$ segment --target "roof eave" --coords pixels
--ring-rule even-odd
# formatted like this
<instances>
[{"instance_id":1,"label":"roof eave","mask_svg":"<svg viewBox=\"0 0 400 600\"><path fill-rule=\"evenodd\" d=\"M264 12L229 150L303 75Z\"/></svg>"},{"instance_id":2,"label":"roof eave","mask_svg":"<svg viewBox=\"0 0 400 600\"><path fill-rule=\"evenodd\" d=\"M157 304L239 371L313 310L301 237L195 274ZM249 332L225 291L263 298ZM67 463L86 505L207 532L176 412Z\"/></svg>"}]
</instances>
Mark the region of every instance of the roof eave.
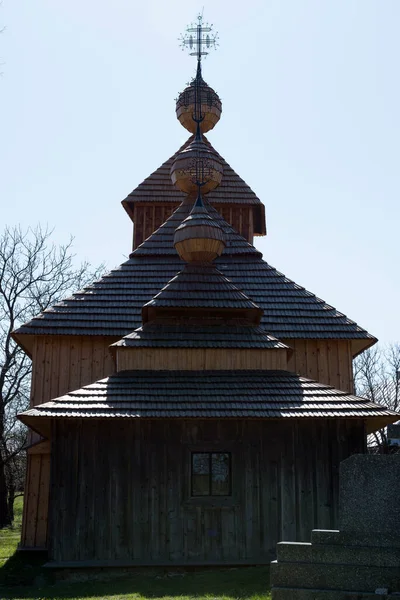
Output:
<instances>
[{"instance_id":1,"label":"roof eave","mask_svg":"<svg viewBox=\"0 0 400 600\"><path fill-rule=\"evenodd\" d=\"M396 415L387 415L376 417L372 417L368 419L365 419L366 431L367 435L371 434L380 429L382 429L388 425L394 423L399 420L400 415L398 414Z\"/></svg>"},{"instance_id":2,"label":"roof eave","mask_svg":"<svg viewBox=\"0 0 400 600\"><path fill-rule=\"evenodd\" d=\"M134 203L127 198L125 198L121 203L126 212L133 223L134 223Z\"/></svg>"},{"instance_id":3,"label":"roof eave","mask_svg":"<svg viewBox=\"0 0 400 600\"><path fill-rule=\"evenodd\" d=\"M353 359L366 350L371 347L378 342L378 339L374 337L370 337L372 338L360 339L352 339L351 342L351 347Z\"/></svg>"},{"instance_id":4,"label":"roof eave","mask_svg":"<svg viewBox=\"0 0 400 600\"><path fill-rule=\"evenodd\" d=\"M232 202L235 206L248 208L249 206L253 208L254 222L254 235L259 237L267 235L265 207L262 203L250 205L245 203L241 204L237 202ZM124 209L133 223L135 222L134 209L137 204L153 206L154 202L146 200L142 198L134 198L129 196L122 200L121 203ZM160 197L160 204L175 204L179 205L180 200L177 202ZM218 208L221 203L214 199L210 199L210 204L218 210ZM225 202L224 204L230 205Z\"/></svg>"},{"instance_id":5,"label":"roof eave","mask_svg":"<svg viewBox=\"0 0 400 600\"><path fill-rule=\"evenodd\" d=\"M367 435L385 427L399 420L399 414L395 415L388 415L365 417L367 416L351 416L347 415L339 416L320 415L310 416L303 416L295 415L291 416L261 417L252 416L246 417L242 417L228 415L223 417L219 416L159 416L121 415L111 414L108 416L93 415L82 413L69 415L61 414L47 415L43 416L39 415L31 415L23 413L16 417L31 429L46 439L51 439L51 424L53 420L74 420L81 419L96 420L119 419L124 420L128 419L133 420L197 420L232 420L243 419L255 421L286 421L287 419L300 421L339 420L351 420L364 421Z\"/></svg>"},{"instance_id":6,"label":"roof eave","mask_svg":"<svg viewBox=\"0 0 400 600\"><path fill-rule=\"evenodd\" d=\"M35 335L31 334L27 334L19 333L17 329L11 333L11 336L20 348L26 353L29 358L32 358L33 348Z\"/></svg>"},{"instance_id":7,"label":"roof eave","mask_svg":"<svg viewBox=\"0 0 400 600\"><path fill-rule=\"evenodd\" d=\"M51 422L53 417L42 417L29 415L29 414L22 413L16 416L21 422L40 435L47 439L51 439Z\"/></svg>"}]
</instances>

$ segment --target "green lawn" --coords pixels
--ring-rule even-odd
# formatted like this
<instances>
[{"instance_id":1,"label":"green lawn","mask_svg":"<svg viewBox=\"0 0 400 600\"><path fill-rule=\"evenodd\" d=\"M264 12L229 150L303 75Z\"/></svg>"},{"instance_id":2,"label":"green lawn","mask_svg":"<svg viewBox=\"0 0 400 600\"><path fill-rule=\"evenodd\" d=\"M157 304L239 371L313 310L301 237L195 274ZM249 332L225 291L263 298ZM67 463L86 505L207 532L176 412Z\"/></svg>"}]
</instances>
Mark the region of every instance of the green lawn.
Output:
<instances>
[{"instance_id":1,"label":"green lawn","mask_svg":"<svg viewBox=\"0 0 400 600\"><path fill-rule=\"evenodd\" d=\"M13 555L18 544L20 537L22 517L23 497L19 497L15 499L14 507L15 519L12 528L0 529L0 568L3 566L7 559Z\"/></svg>"},{"instance_id":2,"label":"green lawn","mask_svg":"<svg viewBox=\"0 0 400 600\"><path fill-rule=\"evenodd\" d=\"M15 506L15 521L13 527L0 530L0 599L27 600L56 600L66 598L73 600L176 600L187 600L191 599L202 600L270 600L269 587L269 567L263 567L191 571L187 572L170 572L161 569L142 571L127 578L107 581L90 581L73 583L53 582L49 573L41 568L45 557L39 553L14 553L19 542L22 513L22 498L17 498Z\"/></svg>"}]
</instances>

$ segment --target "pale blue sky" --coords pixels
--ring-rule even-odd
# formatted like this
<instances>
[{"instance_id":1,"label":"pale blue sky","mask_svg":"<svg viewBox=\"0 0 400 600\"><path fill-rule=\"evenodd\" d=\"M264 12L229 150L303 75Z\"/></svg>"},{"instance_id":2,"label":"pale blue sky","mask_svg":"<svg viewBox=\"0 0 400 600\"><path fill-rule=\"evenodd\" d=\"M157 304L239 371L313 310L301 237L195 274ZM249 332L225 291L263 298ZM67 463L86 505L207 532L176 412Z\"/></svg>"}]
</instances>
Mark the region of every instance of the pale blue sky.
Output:
<instances>
[{"instance_id":1,"label":"pale blue sky","mask_svg":"<svg viewBox=\"0 0 400 600\"><path fill-rule=\"evenodd\" d=\"M200 4L191 0L112 0L5 0L0 8L0 24L7 26L0 38L0 53L3 75L0 80L0 162L1 226L21 223L23 227L40 223L55 227L55 241L63 242L73 233L77 256L97 264L103 261L111 268L122 262L131 249L131 222L119 202L179 147L187 135L174 116L174 99L194 73L195 61L179 49L177 38L203 5L205 17L214 23L220 34L220 49L204 61L204 79L217 90L223 102L222 120L209 135L210 141L259 196L266 206L268 236L255 241L269 263L349 316L385 342L400 340L399 275L400 172L399 167L399 112L400 0L203 0Z\"/></svg>"}]
</instances>

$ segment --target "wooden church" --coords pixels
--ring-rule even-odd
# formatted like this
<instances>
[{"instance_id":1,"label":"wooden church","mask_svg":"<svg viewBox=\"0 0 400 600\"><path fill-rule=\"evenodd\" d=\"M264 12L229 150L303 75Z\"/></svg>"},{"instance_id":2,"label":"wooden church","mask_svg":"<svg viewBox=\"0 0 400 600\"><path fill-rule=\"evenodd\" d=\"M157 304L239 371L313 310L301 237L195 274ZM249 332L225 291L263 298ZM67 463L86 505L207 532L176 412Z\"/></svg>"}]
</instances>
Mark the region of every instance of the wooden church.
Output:
<instances>
[{"instance_id":1,"label":"wooden church","mask_svg":"<svg viewBox=\"0 0 400 600\"><path fill-rule=\"evenodd\" d=\"M52 566L259 564L270 562L278 540L308 540L312 528L335 528L338 514L338 463L353 453L365 451L367 434L398 419L398 414L353 395L352 359L377 340L350 319L270 266L253 245L254 235L266 235L264 205L204 136L217 124L221 114L221 99L201 78L204 28L200 20L195 32L198 58L197 75L177 99L177 119L191 134L184 146L144 181L122 203L134 225L134 248L128 260L93 284L61 302L16 330L13 337L33 360L31 407L19 417L33 432L29 450L21 548L47 548Z\"/></svg>"}]
</instances>

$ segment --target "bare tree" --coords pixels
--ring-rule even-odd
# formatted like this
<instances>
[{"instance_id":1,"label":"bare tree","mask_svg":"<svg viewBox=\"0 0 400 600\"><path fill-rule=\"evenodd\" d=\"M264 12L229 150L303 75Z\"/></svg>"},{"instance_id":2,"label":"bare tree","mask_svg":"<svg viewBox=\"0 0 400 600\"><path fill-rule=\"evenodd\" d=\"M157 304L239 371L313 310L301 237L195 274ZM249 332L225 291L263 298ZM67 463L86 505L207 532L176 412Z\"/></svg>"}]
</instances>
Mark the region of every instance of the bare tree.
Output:
<instances>
[{"instance_id":1,"label":"bare tree","mask_svg":"<svg viewBox=\"0 0 400 600\"><path fill-rule=\"evenodd\" d=\"M92 271L87 263L74 267L74 256L71 251L72 238L66 245L56 246L51 241L51 231L38 227L24 232L19 228L6 228L0 238L0 528L12 523L12 508L14 497L20 483L24 460L21 456L21 450L26 443L26 430L16 418L16 414L28 407L30 390L31 361L25 353L14 341L11 335L13 330L67 295L81 288L99 275L104 267Z\"/></svg>"},{"instance_id":2,"label":"bare tree","mask_svg":"<svg viewBox=\"0 0 400 600\"><path fill-rule=\"evenodd\" d=\"M7 493L7 501L8 517L11 524L14 519L14 501L16 497L23 494L25 482L26 462L26 452L21 451L26 442L27 435L26 428L20 423L16 421L14 430L7 440L7 444L5 444L6 457L5 464L5 474Z\"/></svg>"},{"instance_id":3,"label":"bare tree","mask_svg":"<svg viewBox=\"0 0 400 600\"><path fill-rule=\"evenodd\" d=\"M358 395L366 397L375 403L383 405L393 410L400 411L400 344L396 343L383 347L377 345L367 350L357 357L354 362L354 377L356 392ZM388 453L392 450L388 442L387 432L386 427L372 434L369 440L369 446L379 453Z\"/></svg>"}]
</instances>

